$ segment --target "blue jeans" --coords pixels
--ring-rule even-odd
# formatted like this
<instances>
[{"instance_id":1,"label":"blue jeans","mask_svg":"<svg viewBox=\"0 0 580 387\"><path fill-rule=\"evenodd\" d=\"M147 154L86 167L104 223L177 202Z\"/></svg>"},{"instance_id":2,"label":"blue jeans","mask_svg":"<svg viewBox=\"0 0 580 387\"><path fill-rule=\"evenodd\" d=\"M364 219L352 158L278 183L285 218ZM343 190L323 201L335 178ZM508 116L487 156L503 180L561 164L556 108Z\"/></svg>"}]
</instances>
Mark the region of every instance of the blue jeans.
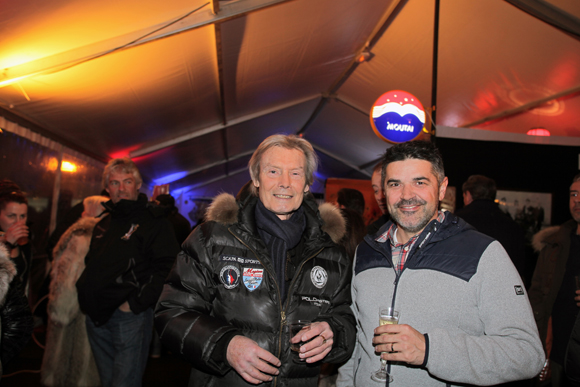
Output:
<instances>
[{"instance_id":1,"label":"blue jeans","mask_svg":"<svg viewBox=\"0 0 580 387\"><path fill-rule=\"evenodd\" d=\"M117 309L109 320L103 326L96 326L87 315L86 322L87 332L89 340L103 387L140 387L147 360L152 333L153 319L153 310L150 308L137 315L132 312L123 312Z\"/></svg>"}]
</instances>

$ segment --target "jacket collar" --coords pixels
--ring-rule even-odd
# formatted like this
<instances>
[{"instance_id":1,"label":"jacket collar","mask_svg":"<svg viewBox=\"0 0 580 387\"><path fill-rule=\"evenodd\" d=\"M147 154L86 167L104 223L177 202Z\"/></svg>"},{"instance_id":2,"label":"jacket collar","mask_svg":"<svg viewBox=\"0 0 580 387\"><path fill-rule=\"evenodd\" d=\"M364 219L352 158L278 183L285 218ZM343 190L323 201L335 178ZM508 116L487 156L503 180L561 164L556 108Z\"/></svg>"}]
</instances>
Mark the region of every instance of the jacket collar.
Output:
<instances>
[{"instance_id":1,"label":"jacket collar","mask_svg":"<svg viewBox=\"0 0 580 387\"><path fill-rule=\"evenodd\" d=\"M113 203L112 199L102 204L105 208L106 212L111 213L114 217L121 216L121 217L129 215L135 211L146 207L148 202L147 197L145 194L140 193L137 200L129 200L121 199L118 203Z\"/></svg>"},{"instance_id":2,"label":"jacket collar","mask_svg":"<svg viewBox=\"0 0 580 387\"><path fill-rule=\"evenodd\" d=\"M475 230L475 228L460 218L448 211L445 211L445 217L442 223L439 222L435 219L430 222L420 234L415 246L421 248L426 243L435 243L449 238L461 232L468 230ZM383 234L393 225L393 221L389 220L386 224L383 225L375 235L369 235L365 236L365 240L369 243L373 244L377 243L374 238Z\"/></svg>"},{"instance_id":3,"label":"jacket collar","mask_svg":"<svg viewBox=\"0 0 580 387\"><path fill-rule=\"evenodd\" d=\"M256 196L249 195L239 202L230 194L225 193L217 196L208 209L207 214L208 221L213 221L228 226L236 224L243 230L250 234L257 235L254 209L258 199ZM313 239L322 238L323 234L327 233L336 244L346 233L346 221L342 216L339 209L330 203L325 203L318 207L316 202L312 195L305 195L302 205L304 209L307 222L306 229L304 235L309 239Z\"/></svg>"}]
</instances>

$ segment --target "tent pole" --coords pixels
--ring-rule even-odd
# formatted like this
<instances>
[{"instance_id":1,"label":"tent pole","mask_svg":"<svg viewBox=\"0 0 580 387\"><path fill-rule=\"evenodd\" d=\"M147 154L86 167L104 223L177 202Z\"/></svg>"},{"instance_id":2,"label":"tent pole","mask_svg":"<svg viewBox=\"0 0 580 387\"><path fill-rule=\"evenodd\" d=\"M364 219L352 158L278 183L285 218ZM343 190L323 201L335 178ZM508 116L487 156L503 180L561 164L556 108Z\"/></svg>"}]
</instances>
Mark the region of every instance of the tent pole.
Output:
<instances>
[{"instance_id":1,"label":"tent pole","mask_svg":"<svg viewBox=\"0 0 580 387\"><path fill-rule=\"evenodd\" d=\"M439 32L439 20L440 0L435 0L434 21L433 44L432 80L431 109L431 141L434 142L436 141L436 120L437 98L437 88L438 66L438 54Z\"/></svg>"}]
</instances>

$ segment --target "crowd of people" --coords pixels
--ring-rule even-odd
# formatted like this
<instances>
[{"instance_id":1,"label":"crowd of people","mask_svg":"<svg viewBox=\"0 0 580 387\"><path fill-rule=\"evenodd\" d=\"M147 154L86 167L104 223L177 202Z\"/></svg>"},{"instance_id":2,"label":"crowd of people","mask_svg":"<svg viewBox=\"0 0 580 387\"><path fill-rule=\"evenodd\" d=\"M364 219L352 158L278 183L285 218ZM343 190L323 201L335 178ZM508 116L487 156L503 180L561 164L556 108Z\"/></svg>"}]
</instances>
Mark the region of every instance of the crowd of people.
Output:
<instances>
[{"instance_id":1,"label":"crowd of people","mask_svg":"<svg viewBox=\"0 0 580 387\"><path fill-rule=\"evenodd\" d=\"M562 225L542 230L533 237L538 257L536 271L526 268L525 236L520 226L497 207L495 180L481 175L470 176L462 187L465 207L454 212L439 210L448 185L442 156L433 142L415 141L390 146L375 166L369 184L382 215L365 225L363 193L351 188L341 188L336 203L319 204L310 190L319 161L309 141L294 135L272 135L260 144L248 163L251 180L234 196L225 192L215 197L202 222L192 230L188 220L179 214L172 196L161 195L151 202L140 190L143 180L136 165L128 158L112 159L103 170L103 194L85 198L56 229L50 239L50 266L45 347L40 379L43 386L141 386L152 339L156 334L163 347L191 363L190 386L425 386L477 385L579 387L580 379L580 174L573 178L569 197L572 219ZM0 371L29 342L34 322L27 297L32 253L27 218L27 196L16 183L5 179L0 182ZM389 323L379 323L381 309L396 311Z\"/></svg>"}]
</instances>

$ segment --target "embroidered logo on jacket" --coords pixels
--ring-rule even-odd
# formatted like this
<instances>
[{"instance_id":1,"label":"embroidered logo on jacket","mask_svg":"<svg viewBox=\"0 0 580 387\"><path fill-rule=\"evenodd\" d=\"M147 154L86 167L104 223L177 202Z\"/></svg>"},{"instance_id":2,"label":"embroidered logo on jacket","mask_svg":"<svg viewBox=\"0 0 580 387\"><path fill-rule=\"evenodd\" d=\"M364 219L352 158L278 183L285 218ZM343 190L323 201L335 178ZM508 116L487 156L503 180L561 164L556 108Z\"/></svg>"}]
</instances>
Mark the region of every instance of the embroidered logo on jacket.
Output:
<instances>
[{"instance_id":1,"label":"embroidered logo on jacket","mask_svg":"<svg viewBox=\"0 0 580 387\"><path fill-rule=\"evenodd\" d=\"M246 287L249 291L253 291L259 287L262 281L264 269L248 268L243 268L243 282Z\"/></svg>"},{"instance_id":2,"label":"embroidered logo on jacket","mask_svg":"<svg viewBox=\"0 0 580 387\"><path fill-rule=\"evenodd\" d=\"M120 238L123 240L129 240L132 234L138 229L139 225L137 224L131 224L131 226L128 232L122 237Z\"/></svg>"},{"instance_id":3,"label":"embroidered logo on jacket","mask_svg":"<svg viewBox=\"0 0 580 387\"><path fill-rule=\"evenodd\" d=\"M221 269L220 274L220 279L226 289L232 289L239 285L240 277L240 272L238 268L232 265L226 265Z\"/></svg>"},{"instance_id":4,"label":"embroidered logo on jacket","mask_svg":"<svg viewBox=\"0 0 580 387\"><path fill-rule=\"evenodd\" d=\"M218 258L220 262L236 262L243 265L243 264L250 265L260 265L260 261L256 259L253 259L236 256L230 255L222 255Z\"/></svg>"},{"instance_id":5,"label":"embroidered logo on jacket","mask_svg":"<svg viewBox=\"0 0 580 387\"><path fill-rule=\"evenodd\" d=\"M518 285L514 286L514 287L516 295L524 295L525 293L523 287L521 285Z\"/></svg>"},{"instance_id":6,"label":"embroidered logo on jacket","mask_svg":"<svg viewBox=\"0 0 580 387\"><path fill-rule=\"evenodd\" d=\"M316 266L312 268L310 276L311 278L312 283L318 288L323 288L326 284L328 279L328 275L325 269L319 266Z\"/></svg>"}]
</instances>

